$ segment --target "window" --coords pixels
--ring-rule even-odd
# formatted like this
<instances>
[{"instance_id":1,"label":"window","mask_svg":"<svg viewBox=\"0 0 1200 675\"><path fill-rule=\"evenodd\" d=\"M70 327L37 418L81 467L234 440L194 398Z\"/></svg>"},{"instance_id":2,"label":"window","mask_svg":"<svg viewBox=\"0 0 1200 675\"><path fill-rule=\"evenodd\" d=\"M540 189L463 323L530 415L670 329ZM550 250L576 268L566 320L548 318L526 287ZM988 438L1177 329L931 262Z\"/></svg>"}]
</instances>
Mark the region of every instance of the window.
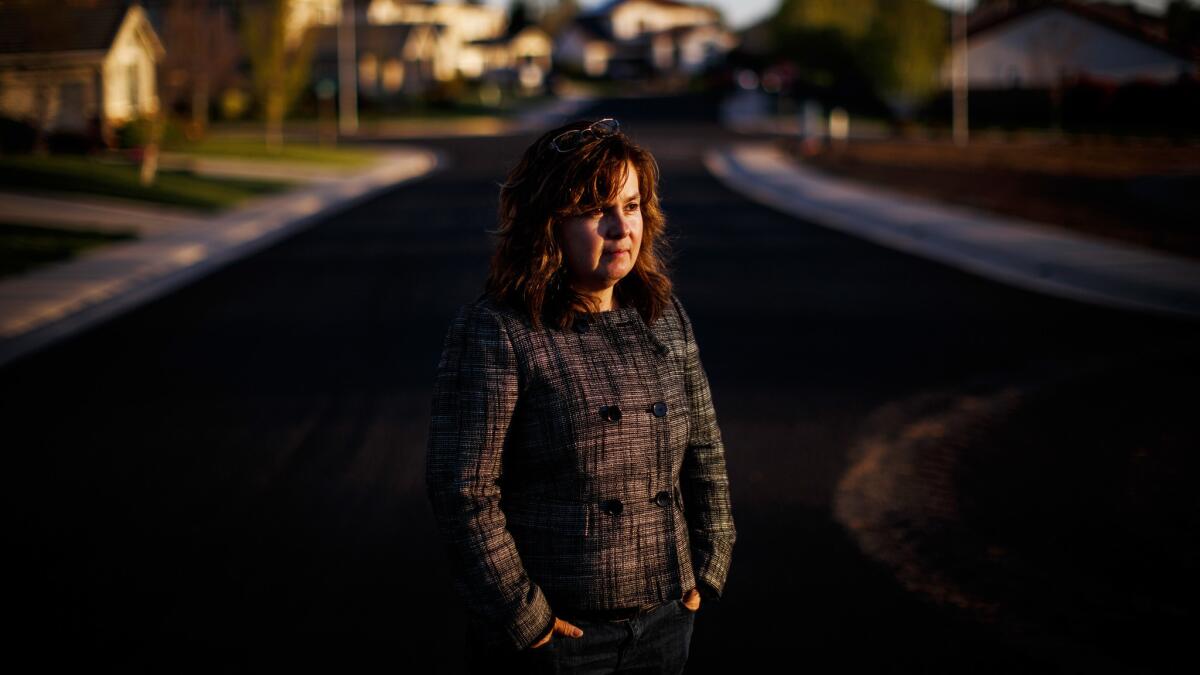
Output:
<instances>
[{"instance_id":1,"label":"window","mask_svg":"<svg viewBox=\"0 0 1200 675\"><path fill-rule=\"evenodd\" d=\"M128 86L128 97L131 114L137 115L140 102L139 91L140 90L139 71L137 61L127 64L126 71Z\"/></svg>"},{"instance_id":2,"label":"window","mask_svg":"<svg viewBox=\"0 0 1200 675\"><path fill-rule=\"evenodd\" d=\"M404 66L397 58L391 58L386 61L382 70L382 85L384 90L390 94L394 94L400 91L403 85L404 77Z\"/></svg>"},{"instance_id":3,"label":"window","mask_svg":"<svg viewBox=\"0 0 1200 675\"><path fill-rule=\"evenodd\" d=\"M376 91L378 79L378 63L375 54L366 53L360 58L359 67L359 81L360 87L364 92L373 93Z\"/></svg>"}]
</instances>

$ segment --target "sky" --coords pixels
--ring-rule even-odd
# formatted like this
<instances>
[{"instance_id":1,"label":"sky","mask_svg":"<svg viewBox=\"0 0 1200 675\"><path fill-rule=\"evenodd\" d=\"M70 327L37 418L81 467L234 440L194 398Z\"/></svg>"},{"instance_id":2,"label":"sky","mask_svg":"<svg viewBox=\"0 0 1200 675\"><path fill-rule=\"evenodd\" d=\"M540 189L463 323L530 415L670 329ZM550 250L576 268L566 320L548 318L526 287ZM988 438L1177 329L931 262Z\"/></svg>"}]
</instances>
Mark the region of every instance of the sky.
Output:
<instances>
[{"instance_id":1,"label":"sky","mask_svg":"<svg viewBox=\"0 0 1200 675\"><path fill-rule=\"evenodd\" d=\"M774 12L782 0L692 0L698 4L712 5L721 9L727 21L733 29L741 29ZM1149 12L1162 12L1169 0L1133 0L1136 5ZM958 6L962 0L931 0L936 4L943 6ZM579 0L579 4L585 8L600 4L603 0ZM487 0L491 5L508 6L511 0ZM972 6L975 0L966 0Z\"/></svg>"}]
</instances>

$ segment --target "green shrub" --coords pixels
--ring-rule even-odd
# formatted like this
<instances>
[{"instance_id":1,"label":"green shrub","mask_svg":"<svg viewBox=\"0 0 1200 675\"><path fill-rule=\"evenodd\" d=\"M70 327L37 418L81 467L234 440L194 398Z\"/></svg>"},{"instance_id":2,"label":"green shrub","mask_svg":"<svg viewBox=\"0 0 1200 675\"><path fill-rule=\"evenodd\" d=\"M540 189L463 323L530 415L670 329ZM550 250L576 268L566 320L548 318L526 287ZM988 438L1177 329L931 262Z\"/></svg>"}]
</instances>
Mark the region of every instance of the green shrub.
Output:
<instances>
[{"instance_id":1,"label":"green shrub","mask_svg":"<svg viewBox=\"0 0 1200 675\"><path fill-rule=\"evenodd\" d=\"M115 132L118 148L127 149L143 147L150 141L154 120L148 117L139 117L125 123L116 128ZM166 120L160 142L165 145L176 144L186 141L186 130L184 126L178 119L171 117Z\"/></svg>"},{"instance_id":2,"label":"green shrub","mask_svg":"<svg viewBox=\"0 0 1200 675\"><path fill-rule=\"evenodd\" d=\"M0 149L6 153L27 153L32 150L36 136L36 129L26 121L13 119L6 117L0 117Z\"/></svg>"}]
</instances>

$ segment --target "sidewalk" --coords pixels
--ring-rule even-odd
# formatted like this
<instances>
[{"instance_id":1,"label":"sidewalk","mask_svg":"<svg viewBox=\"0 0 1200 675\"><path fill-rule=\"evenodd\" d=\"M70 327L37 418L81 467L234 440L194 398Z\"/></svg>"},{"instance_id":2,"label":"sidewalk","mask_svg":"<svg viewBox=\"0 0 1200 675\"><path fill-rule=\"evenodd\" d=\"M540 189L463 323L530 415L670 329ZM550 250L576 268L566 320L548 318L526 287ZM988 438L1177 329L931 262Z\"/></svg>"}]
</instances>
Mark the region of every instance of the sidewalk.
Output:
<instances>
[{"instance_id":1,"label":"sidewalk","mask_svg":"<svg viewBox=\"0 0 1200 675\"><path fill-rule=\"evenodd\" d=\"M386 152L374 166L350 175L328 175L314 179L307 169L297 168L290 177L312 182L285 193L261 197L218 217L182 218L177 210L146 205L116 204L88 198L75 205L74 200L54 200L50 205L33 197L13 201L20 209L49 210L58 222L80 217L100 223L131 215L148 223L138 228L144 237L128 243L111 245L59 264L50 265L22 276L0 281L0 366L161 296L355 204L380 191L431 173L441 161L437 155L426 150L410 148ZM278 167L273 177L286 178L287 168ZM11 213L7 196L0 196L7 213ZM251 170L256 164L248 161L240 169ZM236 160L222 160L227 170Z\"/></svg>"},{"instance_id":2,"label":"sidewalk","mask_svg":"<svg viewBox=\"0 0 1200 675\"><path fill-rule=\"evenodd\" d=\"M1064 229L948 205L827 176L802 166L770 143L757 142L707 152L704 160L708 169L726 185L752 199L799 217L897 250L928 258L996 281L1050 295L1106 306L1192 318L1200 317L1200 263L1134 245L1084 236Z\"/></svg>"},{"instance_id":3,"label":"sidewalk","mask_svg":"<svg viewBox=\"0 0 1200 675\"><path fill-rule=\"evenodd\" d=\"M208 217L193 210L127 199L79 194L37 194L0 191L0 200L6 220L22 224L114 232L136 232L140 238L153 235L161 231L198 224Z\"/></svg>"},{"instance_id":4,"label":"sidewalk","mask_svg":"<svg viewBox=\"0 0 1200 675\"><path fill-rule=\"evenodd\" d=\"M798 136L803 130L803 112L798 110L788 114L782 114L773 109L776 104L768 95L756 90L740 90L724 99L719 107L719 120L723 126L739 134L758 135ZM888 130L878 122L856 119L851 120L849 131L849 139L876 139L888 137ZM823 119L822 124L828 123Z\"/></svg>"}]
</instances>

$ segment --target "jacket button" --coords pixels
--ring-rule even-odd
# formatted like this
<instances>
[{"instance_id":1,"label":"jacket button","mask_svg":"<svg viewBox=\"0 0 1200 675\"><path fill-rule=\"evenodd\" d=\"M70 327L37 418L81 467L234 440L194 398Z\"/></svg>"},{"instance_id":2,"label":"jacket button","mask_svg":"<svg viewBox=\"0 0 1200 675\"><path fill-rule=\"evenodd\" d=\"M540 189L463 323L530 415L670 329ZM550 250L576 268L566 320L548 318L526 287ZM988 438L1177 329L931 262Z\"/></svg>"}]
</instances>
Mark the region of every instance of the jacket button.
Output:
<instances>
[{"instance_id":1,"label":"jacket button","mask_svg":"<svg viewBox=\"0 0 1200 675\"><path fill-rule=\"evenodd\" d=\"M615 516L621 514L623 510L623 503L618 499L615 498L604 501L601 506L605 513Z\"/></svg>"},{"instance_id":2,"label":"jacket button","mask_svg":"<svg viewBox=\"0 0 1200 675\"><path fill-rule=\"evenodd\" d=\"M667 404L663 401L659 401L653 404L652 409L654 416L659 417L664 417L667 413Z\"/></svg>"},{"instance_id":3,"label":"jacket button","mask_svg":"<svg viewBox=\"0 0 1200 675\"><path fill-rule=\"evenodd\" d=\"M621 419L621 412L619 406L615 404L602 406L600 409L600 415L602 419L609 421L616 422Z\"/></svg>"},{"instance_id":4,"label":"jacket button","mask_svg":"<svg viewBox=\"0 0 1200 675\"><path fill-rule=\"evenodd\" d=\"M672 500L670 492L666 491L660 491L655 498L655 503L662 507L666 507L670 505Z\"/></svg>"}]
</instances>

